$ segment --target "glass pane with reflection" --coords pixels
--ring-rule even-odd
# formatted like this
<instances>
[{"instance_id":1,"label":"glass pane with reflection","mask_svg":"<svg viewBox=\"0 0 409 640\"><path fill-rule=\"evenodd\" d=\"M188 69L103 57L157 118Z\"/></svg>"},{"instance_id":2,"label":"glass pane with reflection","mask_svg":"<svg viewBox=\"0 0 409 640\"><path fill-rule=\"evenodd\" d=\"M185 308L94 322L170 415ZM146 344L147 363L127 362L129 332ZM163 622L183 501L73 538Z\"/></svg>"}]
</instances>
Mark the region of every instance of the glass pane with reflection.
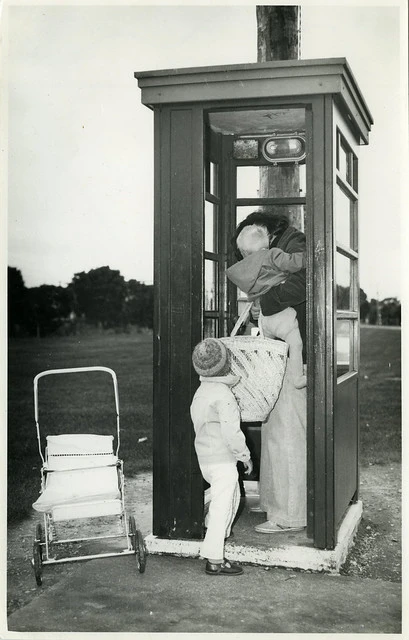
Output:
<instances>
[{"instance_id":1,"label":"glass pane with reflection","mask_svg":"<svg viewBox=\"0 0 409 640\"><path fill-rule=\"evenodd\" d=\"M218 337L217 334L217 319L211 318L205 318L204 321L204 338L214 337Z\"/></svg>"},{"instance_id":2,"label":"glass pane with reflection","mask_svg":"<svg viewBox=\"0 0 409 640\"><path fill-rule=\"evenodd\" d=\"M336 285L337 307L340 310L348 310L352 309L351 298L351 260L338 252L336 253Z\"/></svg>"},{"instance_id":3,"label":"glass pane with reflection","mask_svg":"<svg viewBox=\"0 0 409 640\"><path fill-rule=\"evenodd\" d=\"M205 200L205 227L204 231L205 235L205 251L213 252L213 253L217 252L217 214L218 206Z\"/></svg>"},{"instance_id":4,"label":"glass pane with reflection","mask_svg":"<svg viewBox=\"0 0 409 640\"><path fill-rule=\"evenodd\" d=\"M237 198L259 198L259 188L260 176L259 167L255 166L237 166Z\"/></svg>"},{"instance_id":5,"label":"glass pane with reflection","mask_svg":"<svg viewBox=\"0 0 409 640\"><path fill-rule=\"evenodd\" d=\"M218 194L218 165L212 162L210 162L210 193L215 196L219 195Z\"/></svg>"},{"instance_id":6,"label":"glass pane with reflection","mask_svg":"<svg viewBox=\"0 0 409 640\"><path fill-rule=\"evenodd\" d=\"M349 197L338 187L336 187L335 194L335 221L336 241L350 248L351 240L351 209L352 203Z\"/></svg>"},{"instance_id":7,"label":"glass pane with reflection","mask_svg":"<svg viewBox=\"0 0 409 640\"><path fill-rule=\"evenodd\" d=\"M336 321L336 354L337 376L338 377L350 371L352 367L351 359L353 335L353 321L349 320L340 319Z\"/></svg>"},{"instance_id":8,"label":"glass pane with reflection","mask_svg":"<svg viewBox=\"0 0 409 640\"><path fill-rule=\"evenodd\" d=\"M349 156L348 152L344 147L338 138L338 170L345 181L350 182L349 167Z\"/></svg>"},{"instance_id":9,"label":"glass pane with reflection","mask_svg":"<svg viewBox=\"0 0 409 640\"><path fill-rule=\"evenodd\" d=\"M237 198L253 198L264 197L260 190L269 197L279 197L283 196L306 197L306 166L303 164L295 167L270 167L242 166L237 166ZM260 179L264 180L260 187ZM275 186L269 185L270 180Z\"/></svg>"},{"instance_id":10,"label":"glass pane with reflection","mask_svg":"<svg viewBox=\"0 0 409 640\"><path fill-rule=\"evenodd\" d=\"M275 166L264 166L260 167L260 181L259 194L261 198L270 197L300 197L305 195L305 165L279 165Z\"/></svg>"},{"instance_id":11,"label":"glass pane with reflection","mask_svg":"<svg viewBox=\"0 0 409 640\"><path fill-rule=\"evenodd\" d=\"M204 298L205 310L217 310L217 263L213 261L206 259L205 262L205 275Z\"/></svg>"}]
</instances>

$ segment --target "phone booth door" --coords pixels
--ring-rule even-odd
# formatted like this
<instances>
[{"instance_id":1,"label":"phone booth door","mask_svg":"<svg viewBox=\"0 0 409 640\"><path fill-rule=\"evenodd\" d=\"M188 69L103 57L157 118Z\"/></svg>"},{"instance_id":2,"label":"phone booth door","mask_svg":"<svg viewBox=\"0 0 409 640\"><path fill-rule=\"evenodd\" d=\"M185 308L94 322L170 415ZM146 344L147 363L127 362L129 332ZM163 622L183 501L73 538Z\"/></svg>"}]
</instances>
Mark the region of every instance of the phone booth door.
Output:
<instances>
[{"instance_id":1,"label":"phone booth door","mask_svg":"<svg viewBox=\"0 0 409 640\"><path fill-rule=\"evenodd\" d=\"M235 323L248 301L246 295L226 279L225 268L236 261L230 241L238 224L254 211L266 211L287 217L291 225L305 231L306 179L306 110L304 106L289 107L284 104L276 107L264 107L206 112L204 235L204 337L216 337L229 335ZM261 442L261 423L243 423L242 427L254 462L254 470L250 480L258 480ZM283 158L279 161L270 153L281 146L283 153L296 155L295 159Z\"/></svg>"},{"instance_id":2,"label":"phone booth door","mask_svg":"<svg viewBox=\"0 0 409 640\"><path fill-rule=\"evenodd\" d=\"M333 148L334 164L333 193L334 215L333 240L335 261L334 268L334 413L335 418L334 425L334 518L335 524L339 523L350 502L357 500L358 484L358 458L359 436L358 400L359 338L359 290L358 267L358 161L356 153L356 143L340 112L334 104L333 119Z\"/></svg>"}]
</instances>

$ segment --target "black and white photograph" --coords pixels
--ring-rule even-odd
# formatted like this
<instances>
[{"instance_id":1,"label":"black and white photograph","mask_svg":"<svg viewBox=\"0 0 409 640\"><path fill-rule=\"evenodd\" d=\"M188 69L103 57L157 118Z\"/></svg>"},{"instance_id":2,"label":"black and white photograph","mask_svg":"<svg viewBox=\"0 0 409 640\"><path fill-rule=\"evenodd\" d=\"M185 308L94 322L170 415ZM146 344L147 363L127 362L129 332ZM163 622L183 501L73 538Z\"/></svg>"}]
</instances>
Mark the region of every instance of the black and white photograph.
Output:
<instances>
[{"instance_id":1,"label":"black and white photograph","mask_svg":"<svg viewBox=\"0 0 409 640\"><path fill-rule=\"evenodd\" d=\"M7 0L0 7L1 89L1 174L2 336L3 604L0 637L21 640L58 637L141 638L231 634L233 638L295 634L404 635L408 620L404 601L405 537L402 426L402 374L405 352L401 331L407 261L408 89L408 7L404 0L320 2L165 3Z\"/></svg>"}]
</instances>

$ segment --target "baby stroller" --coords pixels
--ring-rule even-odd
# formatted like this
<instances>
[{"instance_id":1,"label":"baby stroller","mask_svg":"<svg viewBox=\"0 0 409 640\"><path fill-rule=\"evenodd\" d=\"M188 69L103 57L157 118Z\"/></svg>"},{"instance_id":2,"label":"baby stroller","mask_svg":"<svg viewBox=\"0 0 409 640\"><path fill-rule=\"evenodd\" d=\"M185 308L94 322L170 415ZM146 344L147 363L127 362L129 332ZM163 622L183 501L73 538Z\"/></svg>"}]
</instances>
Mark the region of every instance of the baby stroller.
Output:
<instances>
[{"instance_id":1,"label":"baby stroller","mask_svg":"<svg viewBox=\"0 0 409 640\"><path fill-rule=\"evenodd\" d=\"M109 368L94 366L88 367L59 369L43 371L34 377L34 406L38 445L42 462L40 498L32 505L35 510L43 514L43 524L37 524L33 550L32 564L37 585L42 585L42 574L44 565L132 554L136 556L137 564L140 574L145 571L147 554L144 540L133 516L127 516L125 509L123 463L118 457L120 437L118 386L115 372ZM38 382L41 377L57 374L82 373L82 372L101 371L109 373L113 380L116 415L116 425L117 445L114 453L114 435L79 434L47 435L44 455L40 434L38 404ZM58 539L55 523L95 517L119 516L121 534L97 535L90 537ZM57 544L87 543L104 539L125 537L124 548L101 553L54 558Z\"/></svg>"}]
</instances>

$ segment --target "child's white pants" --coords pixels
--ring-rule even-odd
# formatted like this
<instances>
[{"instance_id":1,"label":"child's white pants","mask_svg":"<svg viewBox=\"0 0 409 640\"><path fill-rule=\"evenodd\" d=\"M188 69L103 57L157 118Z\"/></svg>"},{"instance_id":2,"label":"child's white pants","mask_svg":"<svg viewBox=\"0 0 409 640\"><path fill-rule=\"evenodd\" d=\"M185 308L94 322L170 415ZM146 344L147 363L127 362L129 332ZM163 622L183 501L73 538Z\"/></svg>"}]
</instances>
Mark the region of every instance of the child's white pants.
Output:
<instances>
[{"instance_id":1,"label":"child's white pants","mask_svg":"<svg viewBox=\"0 0 409 640\"><path fill-rule=\"evenodd\" d=\"M287 366L291 368L293 372L295 381L297 376L301 378L304 372L303 367L303 361L302 354L303 344L297 319L296 312L291 306L277 313L269 316L260 315L259 323L266 337L275 338L279 338L285 341L289 346L289 357Z\"/></svg>"},{"instance_id":2,"label":"child's white pants","mask_svg":"<svg viewBox=\"0 0 409 640\"><path fill-rule=\"evenodd\" d=\"M206 464L199 462L203 477L210 485L210 500L209 509L205 521L207 531L200 550L200 556L207 559L220 560L224 559L224 539L230 535L231 527L240 503L240 493L237 466L235 462L215 463Z\"/></svg>"}]
</instances>

